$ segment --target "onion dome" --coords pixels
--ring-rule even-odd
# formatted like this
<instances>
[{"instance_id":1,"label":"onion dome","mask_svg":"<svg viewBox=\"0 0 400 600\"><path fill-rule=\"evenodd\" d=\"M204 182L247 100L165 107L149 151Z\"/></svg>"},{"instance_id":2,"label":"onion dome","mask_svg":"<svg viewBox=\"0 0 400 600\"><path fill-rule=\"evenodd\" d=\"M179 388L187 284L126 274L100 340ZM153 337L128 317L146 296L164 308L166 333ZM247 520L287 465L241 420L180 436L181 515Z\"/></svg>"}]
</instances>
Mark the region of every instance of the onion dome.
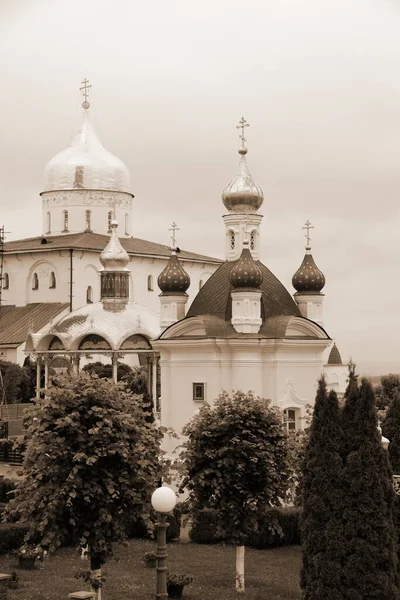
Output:
<instances>
[{"instance_id":1,"label":"onion dome","mask_svg":"<svg viewBox=\"0 0 400 600\"><path fill-rule=\"evenodd\" d=\"M310 231L313 227L309 221L307 221L303 229L307 230L306 236L307 240L306 247L305 246L306 252L302 264L292 277L292 284L298 293L315 293L319 294L325 285L325 277L321 270L317 267L311 254L310 235Z\"/></svg>"},{"instance_id":2,"label":"onion dome","mask_svg":"<svg viewBox=\"0 0 400 600\"><path fill-rule=\"evenodd\" d=\"M117 234L118 222L114 220L110 224L111 230L111 234L109 242L101 254L99 259L105 271L128 271L127 266L129 260L129 256L128 254L121 244Z\"/></svg>"},{"instance_id":3,"label":"onion dome","mask_svg":"<svg viewBox=\"0 0 400 600\"><path fill-rule=\"evenodd\" d=\"M318 293L322 290L325 285L325 277L321 270L317 267L311 254L306 254L301 265L292 278L292 283L297 292Z\"/></svg>"},{"instance_id":4,"label":"onion dome","mask_svg":"<svg viewBox=\"0 0 400 600\"><path fill-rule=\"evenodd\" d=\"M163 294L185 294L190 285L190 277L186 271L185 271L177 257L175 249L173 250L166 266L160 274L158 278L158 285Z\"/></svg>"},{"instance_id":5,"label":"onion dome","mask_svg":"<svg viewBox=\"0 0 400 600\"><path fill-rule=\"evenodd\" d=\"M248 247L248 242L245 240L241 255L237 263L233 268L230 274L230 283L235 289L242 288L253 288L258 289L262 283L263 277L261 269L254 260Z\"/></svg>"},{"instance_id":6,"label":"onion dome","mask_svg":"<svg viewBox=\"0 0 400 600\"><path fill-rule=\"evenodd\" d=\"M125 192L130 193L130 182L129 171L121 160L106 150L92 128L89 118L89 103L85 101L82 105L84 109L83 122L68 148L56 155L47 165L45 169L45 176L44 191L50 191L80 189L103 190Z\"/></svg>"},{"instance_id":7,"label":"onion dome","mask_svg":"<svg viewBox=\"0 0 400 600\"><path fill-rule=\"evenodd\" d=\"M240 137L242 141L242 147L238 150L240 157L238 168L234 177L228 186L222 191L222 199L224 204L228 211L235 212L256 212L261 206L263 202L263 192L261 188L254 180L249 170L246 159L247 149L244 145L245 140L244 135L244 128L250 125L242 118L237 128L242 128L242 134Z\"/></svg>"},{"instance_id":8,"label":"onion dome","mask_svg":"<svg viewBox=\"0 0 400 600\"><path fill-rule=\"evenodd\" d=\"M332 365L341 365L343 364L340 353L335 343L334 343L330 352L327 364Z\"/></svg>"}]
</instances>

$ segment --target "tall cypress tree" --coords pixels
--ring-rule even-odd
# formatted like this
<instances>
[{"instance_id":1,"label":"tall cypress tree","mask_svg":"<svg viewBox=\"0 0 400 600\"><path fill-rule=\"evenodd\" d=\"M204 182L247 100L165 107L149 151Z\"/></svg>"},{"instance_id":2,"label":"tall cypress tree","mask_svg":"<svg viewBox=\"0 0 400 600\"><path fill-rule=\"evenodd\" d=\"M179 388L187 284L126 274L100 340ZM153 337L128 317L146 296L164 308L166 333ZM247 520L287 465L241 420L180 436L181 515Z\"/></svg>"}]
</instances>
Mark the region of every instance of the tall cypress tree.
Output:
<instances>
[{"instance_id":1,"label":"tall cypress tree","mask_svg":"<svg viewBox=\"0 0 400 600\"><path fill-rule=\"evenodd\" d=\"M345 598L352 600L372 599L377 600L398 600L397 577L397 563L393 517L393 507L394 495L391 477L391 471L387 455L382 446L378 430L373 389L369 382L363 379L356 398L354 385L350 390L343 413L343 428L346 434L345 448L346 452L342 483L343 521L344 541L346 552L342 567L341 579Z\"/></svg>"},{"instance_id":2,"label":"tall cypress tree","mask_svg":"<svg viewBox=\"0 0 400 600\"><path fill-rule=\"evenodd\" d=\"M301 583L304 600L340 600L344 597L341 590L340 577L344 549L343 540L341 501L341 492L342 460L341 456L342 440L338 402L335 391L327 394L325 378L319 380L312 422L309 434L309 442L305 452L303 467L303 485L302 490L303 510L301 527L302 531L302 560Z\"/></svg>"},{"instance_id":3,"label":"tall cypress tree","mask_svg":"<svg viewBox=\"0 0 400 600\"><path fill-rule=\"evenodd\" d=\"M389 439L389 459L393 473L400 475L400 392L398 392L390 403L388 410L382 424L382 434Z\"/></svg>"}]
</instances>

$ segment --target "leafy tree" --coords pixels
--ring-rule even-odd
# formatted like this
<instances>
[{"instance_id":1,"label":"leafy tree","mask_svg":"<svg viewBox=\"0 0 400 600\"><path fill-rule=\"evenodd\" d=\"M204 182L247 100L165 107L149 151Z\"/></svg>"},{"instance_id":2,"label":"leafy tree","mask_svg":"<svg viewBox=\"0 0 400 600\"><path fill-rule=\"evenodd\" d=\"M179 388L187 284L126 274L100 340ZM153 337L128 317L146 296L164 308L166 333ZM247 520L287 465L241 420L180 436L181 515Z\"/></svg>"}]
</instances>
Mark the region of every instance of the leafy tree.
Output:
<instances>
[{"instance_id":1,"label":"leafy tree","mask_svg":"<svg viewBox=\"0 0 400 600\"><path fill-rule=\"evenodd\" d=\"M303 464L302 497L303 510L301 523L302 537L302 559L301 582L304 600L315 600L320 599L333 600L341 597L339 593L341 565L344 553L341 493L341 481L343 465L341 453L343 437L341 426L337 394L332 390L328 396L325 379L323 376L319 381L312 422L309 433L309 440L305 453Z\"/></svg>"},{"instance_id":2,"label":"leafy tree","mask_svg":"<svg viewBox=\"0 0 400 600\"><path fill-rule=\"evenodd\" d=\"M252 392L245 393L237 391L231 396L223 392L212 406L205 405L183 430L183 434L189 437L183 447L182 459L185 476L181 485L189 490L189 501L193 515L205 508L212 508L218 511L217 536L236 546L236 590L244 592L244 547L249 534L257 529L258 519L267 507L279 505L286 494L288 483L288 468L287 441L279 411L269 406L266 400L254 397Z\"/></svg>"},{"instance_id":3,"label":"leafy tree","mask_svg":"<svg viewBox=\"0 0 400 600\"><path fill-rule=\"evenodd\" d=\"M11 404L26 401L31 398L30 393L30 382L26 370L18 365L18 364L6 361L0 361L0 404Z\"/></svg>"},{"instance_id":4,"label":"leafy tree","mask_svg":"<svg viewBox=\"0 0 400 600\"><path fill-rule=\"evenodd\" d=\"M95 362L86 364L83 368L82 371L89 374L94 374L101 378L105 378L112 379L112 365L103 363L99 361ZM117 363L117 376L119 381L122 380L132 372L131 366L122 363Z\"/></svg>"},{"instance_id":5,"label":"leafy tree","mask_svg":"<svg viewBox=\"0 0 400 600\"><path fill-rule=\"evenodd\" d=\"M29 524L26 542L38 544L43 550L54 551L74 532L81 548L88 548L92 570L98 571L103 563L112 553L113 542L124 537L126 517L149 521L150 497L160 478L160 462L159 447L161 434L152 424L146 421L139 399L112 381L84 374L76 378L64 376L56 379L47 391L45 399L39 401L30 409L26 419L27 431L27 447L24 464L25 477L18 484L15 498L8 504L7 519L18 519Z\"/></svg>"},{"instance_id":6,"label":"leafy tree","mask_svg":"<svg viewBox=\"0 0 400 600\"><path fill-rule=\"evenodd\" d=\"M342 591L343 597L353 600L364 598L374 598L378 600L393 600L398 598L396 566L395 535L393 520L393 511L394 495L390 467L387 454L382 446L378 429L373 388L367 380L363 379L356 399L353 386L347 398L343 414L343 427L346 437L343 476L341 482L343 509L343 523L344 543L346 552L341 571ZM349 423L344 419L350 416Z\"/></svg>"},{"instance_id":7,"label":"leafy tree","mask_svg":"<svg viewBox=\"0 0 400 600\"><path fill-rule=\"evenodd\" d=\"M400 378L398 374L389 373L389 374L381 377L381 383L384 393L389 400L389 402L394 399L394 398L400 390Z\"/></svg>"}]
</instances>

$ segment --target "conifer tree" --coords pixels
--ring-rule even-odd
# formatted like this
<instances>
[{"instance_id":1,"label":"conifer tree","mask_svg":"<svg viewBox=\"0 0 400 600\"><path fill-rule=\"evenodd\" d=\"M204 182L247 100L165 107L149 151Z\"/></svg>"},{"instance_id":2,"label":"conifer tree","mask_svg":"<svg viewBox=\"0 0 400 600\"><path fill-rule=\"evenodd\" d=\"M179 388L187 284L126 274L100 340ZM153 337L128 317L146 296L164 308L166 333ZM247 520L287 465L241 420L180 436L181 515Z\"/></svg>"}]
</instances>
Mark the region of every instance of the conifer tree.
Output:
<instances>
[{"instance_id":1,"label":"conifer tree","mask_svg":"<svg viewBox=\"0 0 400 600\"><path fill-rule=\"evenodd\" d=\"M326 382L323 376L319 381L313 417L309 435L309 441L305 454L303 465L303 476L302 497L303 501L302 530L302 559L301 584L304 600L338 600L342 598L340 586L340 574L344 549L341 504L341 493L340 484L342 473L342 460L341 456L342 442L338 401L335 391L327 394Z\"/></svg>"},{"instance_id":2,"label":"conifer tree","mask_svg":"<svg viewBox=\"0 0 400 600\"><path fill-rule=\"evenodd\" d=\"M387 455L381 444L377 423L374 394L370 383L363 379L356 398L354 383L350 383L350 388L342 415L343 419L343 429L346 435L345 448L346 452L342 482L343 526L345 553L341 573L344 598L355 600L370 598L377 600L394 600L398 598L397 581L397 563L393 517L393 509L394 495L391 478L391 471Z\"/></svg>"},{"instance_id":3,"label":"conifer tree","mask_svg":"<svg viewBox=\"0 0 400 600\"><path fill-rule=\"evenodd\" d=\"M389 439L389 446L388 450L389 454L389 459L393 473L400 475L400 392L398 392L391 402L382 425L382 434Z\"/></svg>"}]
</instances>

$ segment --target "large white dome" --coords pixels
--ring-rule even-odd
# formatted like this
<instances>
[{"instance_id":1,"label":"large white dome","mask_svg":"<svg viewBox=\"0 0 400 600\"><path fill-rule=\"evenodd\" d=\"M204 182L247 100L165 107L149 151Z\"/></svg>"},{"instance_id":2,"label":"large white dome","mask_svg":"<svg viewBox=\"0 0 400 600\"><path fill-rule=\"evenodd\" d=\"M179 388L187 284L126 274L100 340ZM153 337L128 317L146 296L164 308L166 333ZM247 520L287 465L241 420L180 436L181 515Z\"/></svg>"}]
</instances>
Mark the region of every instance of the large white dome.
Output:
<instances>
[{"instance_id":1,"label":"large white dome","mask_svg":"<svg viewBox=\"0 0 400 600\"><path fill-rule=\"evenodd\" d=\"M58 154L49 162L45 169L45 176L44 191L68 190L76 189L106 190L130 193L130 182L129 171L122 161L105 149L90 124L88 110L84 110L84 118L83 123L69 147Z\"/></svg>"}]
</instances>

